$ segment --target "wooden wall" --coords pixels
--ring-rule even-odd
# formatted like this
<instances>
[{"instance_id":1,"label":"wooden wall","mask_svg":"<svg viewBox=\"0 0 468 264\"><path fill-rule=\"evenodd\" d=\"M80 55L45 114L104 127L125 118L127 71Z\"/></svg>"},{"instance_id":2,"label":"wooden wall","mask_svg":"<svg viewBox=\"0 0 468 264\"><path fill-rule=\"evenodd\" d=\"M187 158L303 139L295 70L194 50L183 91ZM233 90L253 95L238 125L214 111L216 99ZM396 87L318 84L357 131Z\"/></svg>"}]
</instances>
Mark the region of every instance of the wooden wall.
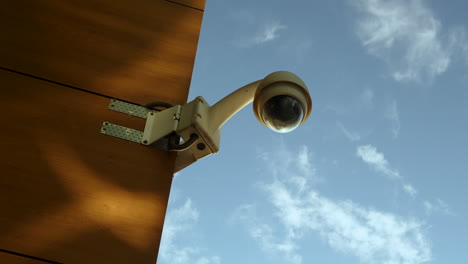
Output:
<instances>
[{"instance_id":1,"label":"wooden wall","mask_svg":"<svg viewBox=\"0 0 468 264\"><path fill-rule=\"evenodd\" d=\"M105 121L143 130L144 120L108 110L109 100L115 98L138 104L154 101L165 101L175 104L184 104L187 99L204 7L204 0L129 0L19 0L4 2L0 11L0 109L0 263L144 263L153 264L156 260L173 172L175 154L100 134L101 123Z\"/></svg>"}]
</instances>

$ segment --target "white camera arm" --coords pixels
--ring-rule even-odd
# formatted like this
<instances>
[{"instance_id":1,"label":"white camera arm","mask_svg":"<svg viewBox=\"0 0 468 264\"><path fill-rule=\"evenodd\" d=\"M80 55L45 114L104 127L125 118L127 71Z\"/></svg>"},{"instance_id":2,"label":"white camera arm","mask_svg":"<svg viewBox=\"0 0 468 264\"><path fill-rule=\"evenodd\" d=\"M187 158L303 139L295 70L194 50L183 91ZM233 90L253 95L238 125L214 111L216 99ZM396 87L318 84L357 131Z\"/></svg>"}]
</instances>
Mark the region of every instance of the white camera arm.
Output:
<instances>
[{"instance_id":1,"label":"white camera arm","mask_svg":"<svg viewBox=\"0 0 468 264\"><path fill-rule=\"evenodd\" d=\"M211 107L201 96L184 105L176 105L162 111L158 111L140 106L112 99L109 109L146 119L145 131L140 131L105 122L101 129L101 133L146 145L155 145L163 139L169 138L169 145L161 148L178 152L174 171L176 172L204 157L219 151L220 137L220 129L230 118L254 100L254 113L261 123L270 128L275 129L265 123L261 115L264 103L274 96L281 95L292 96L300 103L305 113L301 123L306 120L311 110L311 100L304 82L293 73L281 71L272 73L261 80L255 81L240 88L225 97ZM177 140L179 135L183 141Z\"/></svg>"},{"instance_id":2,"label":"white camera arm","mask_svg":"<svg viewBox=\"0 0 468 264\"><path fill-rule=\"evenodd\" d=\"M209 108L210 124L210 130L215 131L219 129L233 116L247 105L253 101L256 90L262 80L258 80L244 86L238 89L225 97Z\"/></svg>"}]
</instances>

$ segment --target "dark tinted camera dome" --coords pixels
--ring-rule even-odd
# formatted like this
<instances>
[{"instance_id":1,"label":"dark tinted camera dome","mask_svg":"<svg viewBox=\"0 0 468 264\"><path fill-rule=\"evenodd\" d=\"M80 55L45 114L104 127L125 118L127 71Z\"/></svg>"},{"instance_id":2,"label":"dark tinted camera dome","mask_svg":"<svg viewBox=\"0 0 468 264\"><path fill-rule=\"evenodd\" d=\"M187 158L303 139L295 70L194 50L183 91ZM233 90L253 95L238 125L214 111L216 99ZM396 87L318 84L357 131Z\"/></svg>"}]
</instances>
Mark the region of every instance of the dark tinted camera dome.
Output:
<instances>
[{"instance_id":1,"label":"dark tinted camera dome","mask_svg":"<svg viewBox=\"0 0 468 264\"><path fill-rule=\"evenodd\" d=\"M286 95L279 95L271 98L265 102L262 113L262 117L267 126L273 130L280 133L284 133L289 132L293 130L300 125L302 121L304 116L304 112L302 106L298 100L293 97Z\"/></svg>"}]
</instances>

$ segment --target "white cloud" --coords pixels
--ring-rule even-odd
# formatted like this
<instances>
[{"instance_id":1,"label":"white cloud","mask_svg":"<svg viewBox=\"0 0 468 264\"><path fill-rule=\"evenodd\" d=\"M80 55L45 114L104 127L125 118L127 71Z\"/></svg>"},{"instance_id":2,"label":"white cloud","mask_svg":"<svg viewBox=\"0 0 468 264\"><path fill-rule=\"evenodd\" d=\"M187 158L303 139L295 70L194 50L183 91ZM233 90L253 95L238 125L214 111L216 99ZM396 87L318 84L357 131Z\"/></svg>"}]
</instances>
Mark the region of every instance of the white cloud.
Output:
<instances>
[{"instance_id":1,"label":"white cloud","mask_svg":"<svg viewBox=\"0 0 468 264\"><path fill-rule=\"evenodd\" d=\"M417 189L413 186L410 184L403 184L403 190L407 193L412 197L415 197L418 193Z\"/></svg>"},{"instance_id":2,"label":"white cloud","mask_svg":"<svg viewBox=\"0 0 468 264\"><path fill-rule=\"evenodd\" d=\"M391 123L392 135L396 138L398 137L400 130L401 127L399 113L397 103L394 99L391 104L388 106L386 111L385 116Z\"/></svg>"},{"instance_id":3,"label":"white cloud","mask_svg":"<svg viewBox=\"0 0 468 264\"><path fill-rule=\"evenodd\" d=\"M424 201L423 203L426 214L428 214L429 215L437 212L442 213L449 215L454 215L454 214L446 202L445 202L441 199L439 198L435 200L435 202Z\"/></svg>"},{"instance_id":4,"label":"white cloud","mask_svg":"<svg viewBox=\"0 0 468 264\"><path fill-rule=\"evenodd\" d=\"M299 152L296 160L297 164L298 167L303 174L304 175L311 175L315 174L315 170L312 166L310 162L310 153L307 147L306 146L302 146L301 150Z\"/></svg>"},{"instance_id":5,"label":"white cloud","mask_svg":"<svg viewBox=\"0 0 468 264\"><path fill-rule=\"evenodd\" d=\"M240 217L247 226L251 237L257 241L262 249L272 254L278 253L286 263L301 264L303 258L299 253L299 242L306 234L313 233L319 235L332 248L341 253L356 256L362 263L413 264L420 264L431 260L431 250L430 245L424 233L424 223L418 220L401 217L396 215L365 207L350 201L336 201L322 195L308 184L309 176L295 175L303 181L291 181L289 172L298 170L299 163L290 162L284 163L274 157L288 156L289 160L302 159L300 154L295 154L284 148L273 153L265 153L262 157L268 157L268 167L273 176L272 182L263 185L263 189L266 193L274 210L279 227L272 228L273 224L265 224L255 213L255 206L247 205L240 208ZM368 159L372 162L382 163L383 156ZM310 168L314 167L310 159L300 162Z\"/></svg>"},{"instance_id":6,"label":"white cloud","mask_svg":"<svg viewBox=\"0 0 468 264\"><path fill-rule=\"evenodd\" d=\"M428 201L424 201L424 203L423 204L427 214L431 214L432 213L434 209L434 205Z\"/></svg>"},{"instance_id":7,"label":"white cloud","mask_svg":"<svg viewBox=\"0 0 468 264\"><path fill-rule=\"evenodd\" d=\"M441 37L441 24L435 17L431 10L426 7L423 0L360 0L353 2L363 14L358 23L358 34L363 44L370 53L387 61L393 68L392 77L398 81L420 81L429 80L443 73L448 69L453 51L453 46L446 44L447 40Z\"/></svg>"},{"instance_id":8,"label":"white cloud","mask_svg":"<svg viewBox=\"0 0 468 264\"><path fill-rule=\"evenodd\" d=\"M409 195L414 198L418 194L418 190L412 185L408 183L404 183L404 179L397 170L391 167L389 163L386 159L383 153L377 151L376 147L369 145L362 145L357 147L356 155L359 157L372 168L378 172L386 176L391 180L399 181L404 192L405 192Z\"/></svg>"},{"instance_id":9,"label":"white cloud","mask_svg":"<svg viewBox=\"0 0 468 264\"><path fill-rule=\"evenodd\" d=\"M237 44L241 47L250 47L260 45L277 40L280 36L280 32L288 28L277 20L274 21L266 22L255 21L255 23L251 22L246 24L249 24L248 30L257 27L257 32L253 34L241 36Z\"/></svg>"},{"instance_id":10,"label":"white cloud","mask_svg":"<svg viewBox=\"0 0 468 264\"><path fill-rule=\"evenodd\" d=\"M204 252L199 247L191 246L180 246L177 240L186 233L191 231L192 227L199 217L199 213L197 209L193 207L191 199L187 199L183 205L177 208L168 210L165 221L158 258L158 263L183 264L220 264L220 258L216 256L205 257L200 255Z\"/></svg>"},{"instance_id":11,"label":"white cloud","mask_svg":"<svg viewBox=\"0 0 468 264\"><path fill-rule=\"evenodd\" d=\"M423 263L431 259L431 251L428 243L423 233L423 224L416 220L402 218L395 215L364 207L349 201L334 201L325 197L314 191L310 191L301 197L292 192L285 184L278 180L268 186L272 201L278 212L278 216L294 238L306 230L316 231L325 238L331 247L345 253L354 255L365 263Z\"/></svg>"},{"instance_id":12,"label":"white cloud","mask_svg":"<svg viewBox=\"0 0 468 264\"><path fill-rule=\"evenodd\" d=\"M387 176L389 179L398 181L401 185L402 190L414 199L420 192L411 184L405 182L404 178L400 175L398 171L392 168L389 163L385 158L384 154L378 151L374 146L370 145L363 145L357 147L357 156L361 158L367 164L377 171ZM453 213L450 209L447 203L440 199L436 199L436 202L421 201L424 208L427 214L429 215L435 212L440 212L444 213L448 215L453 215Z\"/></svg>"},{"instance_id":13,"label":"white cloud","mask_svg":"<svg viewBox=\"0 0 468 264\"><path fill-rule=\"evenodd\" d=\"M359 141L361 138L359 134L355 132L352 132L345 128L343 124L340 122L338 122L337 125L338 126L340 130L345 136L349 141L354 142Z\"/></svg>"},{"instance_id":14,"label":"white cloud","mask_svg":"<svg viewBox=\"0 0 468 264\"><path fill-rule=\"evenodd\" d=\"M283 150L272 153L266 152L259 152L258 157L267 164L268 164L272 174L275 177L287 173L289 176L288 181L294 182L299 189L300 190L307 188L309 184L314 184L321 181L317 174L316 169L310 161L311 157L311 154L307 147L308 146L303 146L297 154L292 152L287 149L283 141L280 141L278 147ZM284 168L289 168L286 172ZM307 178L307 181L303 180Z\"/></svg>"},{"instance_id":15,"label":"white cloud","mask_svg":"<svg viewBox=\"0 0 468 264\"><path fill-rule=\"evenodd\" d=\"M390 167L389 163L385 158L383 153L377 151L375 147L371 145L361 145L363 146L358 146L356 154L366 163L374 169L392 179L401 179L400 175L398 171Z\"/></svg>"},{"instance_id":16,"label":"white cloud","mask_svg":"<svg viewBox=\"0 0 468 264\"><path fill-rule=\"evenodd\" d=\"M262 29L257 33L253 39L253 43L256 44L260 44L264 43L269 42L278 38L279 36L279 31L287 28L286 26L281 24L277 21L270 23L264 25Z\"/></svg>"},{"instance_id":17,"label":"white cloud","mask_svg":"<svg viewBox=\"0 0 468 264\"><path fill-rule=\"evenodd\" d=\"M302 264L302 257L297 252L298 246L289 233L279 238L278 232L268 224L260 221L257 212L257 207L254 205L241 205L233 215L234 218L238 218L246 227L247 231L251 238L255 240L263 251L275 256L283 258L287 263L294 264Z\"/></svg>"}]
</instances>

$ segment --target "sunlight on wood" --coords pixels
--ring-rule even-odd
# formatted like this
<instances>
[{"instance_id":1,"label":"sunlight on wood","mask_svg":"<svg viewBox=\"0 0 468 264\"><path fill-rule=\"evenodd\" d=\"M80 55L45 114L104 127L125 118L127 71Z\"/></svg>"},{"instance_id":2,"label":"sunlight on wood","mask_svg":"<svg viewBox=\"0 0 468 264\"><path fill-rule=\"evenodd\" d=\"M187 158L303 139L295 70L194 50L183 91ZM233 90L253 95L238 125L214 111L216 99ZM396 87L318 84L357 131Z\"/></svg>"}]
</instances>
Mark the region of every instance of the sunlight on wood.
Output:
<instances>
[{"instance_id":1,"label":"sunlight on wood","mask_svg":"<svg viewBox=\"0 0 468 264\"><path fill-rule=\"evenodd\" d=\"M139 250L147 250L155 244L150 241L155 239L155 235L158 231L159 223L163 222L165 209L164 199L153 193L147 192L130 192L110 182L105 181L94 171L81 161L79 156L67 145L59 143L41 144L41 153L68 193L71 198L71 202L53 212L34 219L3 237L3 241L15 236L26 237L32 241L40 241L40 243L32 243L35 247L33 251L39 251L58 243L62 243L86 232L91 232L97 229L103 229L110 232L128 245ZM50 229L50 222L64 223L69 222L74 226L66 225L57 225ZM129 175L129 177L138 177L138 175ZM49 139L41 142L51 142ZM73 220L69 216L74 216Z\"/></svg>"}]
</instances>

